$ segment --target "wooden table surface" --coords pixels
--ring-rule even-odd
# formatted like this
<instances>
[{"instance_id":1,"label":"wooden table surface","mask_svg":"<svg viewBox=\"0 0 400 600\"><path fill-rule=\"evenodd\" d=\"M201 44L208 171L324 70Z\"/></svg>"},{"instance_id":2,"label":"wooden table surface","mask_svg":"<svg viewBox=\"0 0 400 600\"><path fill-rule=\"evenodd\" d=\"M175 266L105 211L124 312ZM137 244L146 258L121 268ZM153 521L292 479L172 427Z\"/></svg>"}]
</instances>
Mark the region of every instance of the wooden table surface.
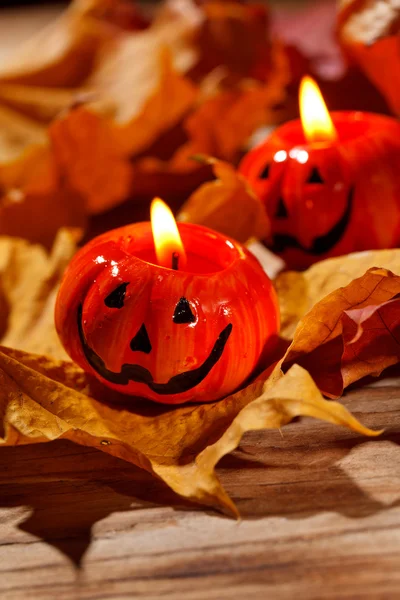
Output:
<instances>
[{"instance_id":1,"label":"wooden table surface","mask_svg":"<svg viewBox=\"0 0 400 600\"><path fill-rule=\"evenodd\" d=\"M242 512L242 520L237 522L213 512L187 505L146 473L106 454L63 441L40 445L0 449L0 596L1 600L38 599L42 600L156 598L191 600L258 599L331 599L400 598L400 389L390 386L354 391L346 395L346 404L367 426L387 429L380 439L368 440L340 428L309 419L287 425L282 431L247 433L238 451L222 460L219 471L222 481Z\"/></svg>"},{"instance_id":2,"label":"wooden table surface","mask_svg":"<svg viewBox=\"0 0 400 600\"><path fill-rule=\"evenodd\" d=\"M283 438L277 431L246 434L239 450L221 462L219 476L243 514L240 522L185 504L163 485L144 472L103 453L62 441L49 444L0 449L0 596L1 600L146 599L222 600L231 599L398 599L400 592L400 389L387 382L385 387L350 392L344 402L367 426L387 429L379 440L367 440L340 428L307 419L283 428ZM52 7L41 13L0 13L0 60L5 56L10 46L53 16Z\"/></svg>"}]
</instances>

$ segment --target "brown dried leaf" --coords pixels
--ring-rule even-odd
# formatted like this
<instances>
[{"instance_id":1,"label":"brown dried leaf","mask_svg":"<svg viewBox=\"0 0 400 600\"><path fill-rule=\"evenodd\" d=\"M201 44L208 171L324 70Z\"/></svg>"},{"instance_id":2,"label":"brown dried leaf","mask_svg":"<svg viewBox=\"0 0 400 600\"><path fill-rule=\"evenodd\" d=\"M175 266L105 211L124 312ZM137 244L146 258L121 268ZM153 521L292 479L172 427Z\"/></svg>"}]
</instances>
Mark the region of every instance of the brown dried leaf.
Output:
<instances>
[{"instance_id":1,"label":"brown dried leaf","mask_svg":"<svg viewBox=\"0 0 400 600\"><path fill-rule=\"evenodd\" d=\"M111 4L113 0L75 0L59 18L37 33L18 49L15 54L0 71L0 81L3 82L37 86L59 87L74 87L80 85L87 77L91 71L97 53L102 43L115 33L107 23L95 17L95 8L102 5Z\"/></svg>"},{"instance_id":2,"label":"brown dried leaf","mask_svg":"<svg viewBox=\"0 0 400 600\"><path fill-rule=\"evenodd\" d=\"M97 397L113 400L112 392L101 389L97 393L79 369L68 363L43 361L40 357L2 348L0 352L0 412L2 419L1 430L4 444L26 443L28 438L35 442L65 438L84 445L92 446L138 465L164 480L175 492L188 499L224 509L237 516L237 509L222 487L214 471L215 465L222 456L236 448L244 432L251 429L278 428L300 415L314 416L337 424L341 424L366 435L378 435L361 425L340 404L324 401L307 372L296 366L286 375L260 393L263 384L260 380L242 391L224 400L212 404L171 408L135 401L129 411L126 407L108 405L98 401Z\"/></svg>"},{"instance_id":3,"label":"brown dried leaf","mask_svg":"<svg viewBox=\"0 0 400 600\"><path fill-rule=\"evenodd\" d=\"M60 279L67 264L74 253L81 233L77 230L60 230L50 256L41 245L32 245L25 240L0 236L0 341L4 345L50 355L54 357L65 358L66 354L59 340L54 327L54 304Z\"/></svg>"},{"instance_id":4,"label":"brown dried leaf","mask_svg":"<svg viewBox=\"0 0 400 600\"><path fill-rule=\"evenodd\" d=\"M286 371L295 363L307 369L314 379L319 389L328 397L337 397L341 395L344 388L368 375L379 376L385 368L400 362L400 277L385 269L379 268L371 268L361 277L334 291L317 303L301 320L295 332L293 341L282 362L282 371Z\"/></svg>"},{"instance_id":5,"label":"brown dried leaf","mask_svg":"<svg viewBox=\"0 0 400 600\"><path fill-rule=\"evenodd\" d=\"M263 206L249 187L245 179L228 163L212 159L202 159L212 165L216 180L203 185L195 191L183 206L178 216L179 221L185 221L204 225L231 236L239 241L244 243L253 237L263 239L270 233L269 221Z\"/></svg>"},{"instance_id":6,"label":"brown dried leaf","mask_svg":"<svg viewBox=\"0 0 400 600\"><path fill-rule=\"evenodd\" d=\"M267 5L260 4L230 1L218 1L208 0L204 5L204 23L199 32L198 39L201 50L200 64L197 69L210 70L222 65L233 75L244 77L250 75L263 78L268 74L271 67L270 42L268 38L269 26L269 17Z\"/></svg>"},{"instance_id":7,"label":"brown dried leaf","mask_svg":"<svg viewBox=\"0 0 400 600\"><path fill-rule=\"evenodd\" d=\"M0 165L0 235L6 235L22 237L29 241L38 242L50 248L59 229L66 226L83 227L86 221L86 209L81 197L69 187L68 183L61 175L48 147L37 146L29 149L19 158L7 164Z\"/></svg>"},{"instance_id":8,"label":"brown dried leaf","mask_svg":"<svg viewBox=\"0 0 400 600\"><path fill-rule=\"evenodd\" d=\"M393 249L389 250L376 250L361 252L333 258L318 262L303 272L288 271L280 273L274 282L278 294L281 316L281 327L280 336L287 340L292 340L293 336L300 319L310 311L314 305L327 295L337 289L348 285L355 279L362 276L367 270L373 267L381 267L396 272L400 272L400 250Z\"/></svg>"}]
</instances>

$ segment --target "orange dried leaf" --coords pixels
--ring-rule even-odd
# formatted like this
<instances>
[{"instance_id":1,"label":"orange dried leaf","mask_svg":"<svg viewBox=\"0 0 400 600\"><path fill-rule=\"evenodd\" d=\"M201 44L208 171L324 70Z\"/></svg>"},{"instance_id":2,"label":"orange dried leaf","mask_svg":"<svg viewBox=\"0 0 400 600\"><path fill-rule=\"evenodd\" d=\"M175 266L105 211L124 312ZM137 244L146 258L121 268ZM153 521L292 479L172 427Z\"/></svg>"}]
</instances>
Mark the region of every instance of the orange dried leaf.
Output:
<instances>
[{"instance_id":1,"label":"orange dried leaf","mask_svg":"<svg viewBox=\"0 0 400 600\"><path fill-rule=\"evenodd\" d=\"M47 88L43 87L27 86L16 84L3 84L0 84L0 102L13 108L14 109L35 120L44 123L48 123L63 111L73 104L77 97L79 98L79 90L62 88Z\"/></svg>"},{"instance_id":2,"label":"orange dried leaf","mask_svg":"<svg viewBox=\"0 0 400 600\"><path fill-rule=\"evenodd\" d=\"M79 107L53 123L50 132L53 150L57 161L61 166L62 171L66 174L71 187L79 192L85 200L87 213L95 213L103 211L127 198L131 184L131 171L128 158L124 153L117 139L112 124L105 119L83 107Z\"/></svg>"},{"instance_id":3,"label":"orange dried leaf","mask_svg":"<svg viewBox=\"0 0 400 600\"><path fill-rule=\"evenodd\" d=\"M292 344L288 349L282 363L282 370L286 371L292 364L296 363L307 369L314 379L319 389L328 397L337 397L341 395L344 388L368 375L379 376L385 368L400 362L400 301L398 297L400 290L400 277L385 269L371 268L361 277L351 282L345 287L337 289L317 303L301 320L295 332Z\"/></svg>"},{"instance_id":4,"label":"orange dried leaf","mask_svg":"<svg viewBox=\"0 0 400 600\"><path fill-rule=\"evenodd\" d=\"M246 180L228 163L221 161L210 159L217 180L201 185L191 196L183 206L178 216L179 221L185 221L204 225L233 237L239 241L244 243L252 237L262 239L269 235L269 221L263 206L260 201L254 194L247 184Z\"/></svg>"},{"instance_id":5,"label":"orange dried leaf","mask_svg":"<svg viewBox=\"0 0 400 600\"><path fill-rule=\"evenodd\" d=\"M297 326L301 318L308 313L317 302L338 288L346 286L351 283L353 279L360 277L369 269L373 267L382 267L399 273L400 267L400 250L392 249L390 250L372 250L329 259L316 263L307 270L303 272L288 271L280 273L276 278L274 282L278 295L281 317L281 327L280 336L287 340L292 340Z\"/></svg>"},{"instance_id":6,"label":"orange dried leaf","mask_svg":"<svg viewBox=\"0 0 400 600\"><path fill-rule=\"evenodd\" d=\"M0 235L8 235L22 237L30 241L39 242L50 249L60 227L70 226L77 227L83 226L86 221L85 207L80 196L69 187L68 183L60 174L48 146L34 146L26 151L20 158L6 164L0 165Z\"/></svg>"},{"instance_id":7,"label":"orange dried leaf","mask_svg":"<svg viewBox=\"0 0 400 600\"><path fill-rule=\"evenodd\" d=\"M176 154L172 164L177 165L189 156L201 153L232 161L236 160L241 150L243 150L250 136L256 129L265 124L274 122L274 107L283 101L285 96L285 86L289 83L290 76L287 61L280 45L276 43L271 52L273 68L267 81L261 82L255 80L245 79L225 90L220 90L204 100L197 110L186 119L185 126L188 136L188 142Z\"/></svg>"},{"instance_id":8,"label":"orange dried leaf","mask_svg":"<svg viewBox=\"0 0 400 600\"><path fill-rule=\"evenodd\" d=\"M188 499L224 509L236 515L237 509L218 481L214 468L219 459L237 446L243 433L251 429L278 428L300 415L312 416L345 426L366 435L378 435L361 425L341 405L323 400L311 378L302 368L296 367L261 394L262 382L257 382L227 399L212 404L180 407L173 410L157 405L136 401L129 408L108 405L98 401L95 396L118 401L111 391L92 387L77 367L75 376L71 372L75 368L69 363L43 361L40 357L2 348L0 352L0 412L2 419L0 429L4 444L26 443L28 438L35 442L63 438L96 448L133 463L161 478L177 493Z\"/></svg>"},{"instance_id":9,"label":"orange dried leaf","mask_svg":"<svg viewBox=\"0 0 400 600\"><path fill-rule=\"evenodd\" d=\"M132 87L127 86L122 77L119 82L125 105L132 96L132 108L136 106L136 112L131 110L128 122L118 123L94 110L100 106L81 107L71 111L53 123L50 130L53 148L56 157L71 184L86 200L87 211L93 214L104 211L121 202L136 192L134 181L133 157L150 145L167 129L175 124L189 108L195 99L196 93L194 86L177 74L172 67L169 56L164 53L153 55L153 60L151 69L143 74L143 89L140 97L139 82L135 88L134 80L130 81ZM128 117L125 109L120 105L119 110L123 116ZM110 109L118 105L118 97L113 105L109 105ZM149 88L146 74L152 83Z\"/></svg>"},{"instance_id":10,"label":"orange dried leaf","mask_svg":"<svg viewBox=\"0 0 400 600\"><path fill-rule=\"evenodd\" d=\"M286 56L278 44L270 42L266 9L233 2L213 2L200 5L188 0L178 3L165 3L147 29L139 31L143 24L126 0L75 0L57 22L38 34L0 74L0 101L37 121L35 127L50 123L51 149L68 186L81 196L87 212L93 214L105 211L128 199L148 197L159 193L178 204L198 185L211 176L209 170L189 160L192 153L208 153L230 161L238 158L249 137L258 126L275 119L274 106L282 102L290 75ZM18 151L37 143L27 130L20 133ZM48 142L42 127L42 144ZM4 163L10 160L9 153L5 153ZM78 112L69 109L79 107Z\"/></svg>"}]
</instances>

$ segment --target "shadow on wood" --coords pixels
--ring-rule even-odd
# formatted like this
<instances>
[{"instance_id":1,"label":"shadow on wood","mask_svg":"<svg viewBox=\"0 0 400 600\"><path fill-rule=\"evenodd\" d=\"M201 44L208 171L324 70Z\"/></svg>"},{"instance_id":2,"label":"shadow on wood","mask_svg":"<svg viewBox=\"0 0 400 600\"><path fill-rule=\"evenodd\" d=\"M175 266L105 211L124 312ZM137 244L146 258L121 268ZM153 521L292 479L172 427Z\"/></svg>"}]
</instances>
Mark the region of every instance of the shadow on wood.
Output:
<instances>
[{"instance_id":1,"label":"shadow on wood","mask_svg":"<svg viewBox=\"0 0 400 600\"><path fill-rule=\"evenodd\" d=\"M378 440L370 441L344 429L308 419L285 426L282 434L277 430L246 433L239 450L221 460L218 471L223 484L236 503L244 519L257 519L267 516L300 519L324 512L335 512L351 518L360 518L380 512L399 504L400 496L398 492L399 475L397 467L400 450L400 416L396 388L353 391L345 401L363 422L371 427L381 428L389 423L391 428ZM0 507L28 507L33 510L17 524L21 530L42 539L65 553L78 567L96 532L95 524L114 513L145 510L148 523L159 506L168 506L178 510L196 510L195 506L181 499L162 483L147 473L123 461L91 448L80 447L66 440L52 443L0 449ZM393 498L392 502L381 502L379 493ZM378 454L386 449L390 454L388 460ZM14 543L15 539L3 539L0 543Z\"/></svg>"}]
</instances>

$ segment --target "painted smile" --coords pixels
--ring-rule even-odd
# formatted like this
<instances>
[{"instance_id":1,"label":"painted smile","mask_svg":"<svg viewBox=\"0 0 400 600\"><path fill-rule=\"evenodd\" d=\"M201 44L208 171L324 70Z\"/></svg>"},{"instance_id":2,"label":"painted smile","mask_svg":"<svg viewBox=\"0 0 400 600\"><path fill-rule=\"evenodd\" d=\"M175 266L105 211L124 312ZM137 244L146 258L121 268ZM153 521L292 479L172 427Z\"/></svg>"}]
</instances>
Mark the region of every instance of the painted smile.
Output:
<instances>
[{"instance_id":1,"label":"painted smile","mask_svg":"<svg viewBox=\"0 0 400 600\"><path fill-rule=\"evenodd\" d=\"M352 209L354 191L352 187L349 192L346 209L341 218L331 230L325 235L315 238L311 247L310 248L306 248L300 244L298 240L292 236L283 234L277 234L273 236L273 243L271 250L277 253L280 253L289 248L297 248L309 254L320 255L329 252L342 238L348 226L350 220Z\"/></svg>"},{"instance_id":2,"label":"painted smile","mask_svg":"<svg viewBox=\"0 0 400 600\"><path fill-rule=\"evenodd\" d=\"M126 363L122 365L120 372L114 372L109 370L102 359L88 344L83 330L82 321L82 305L79 305L77 316L78 332L86 360L97 373L106 380L114 384L127 385L132 381L145 384L154 392L161 395L176 394L185 392L197 386L208 374L221 357L232 330L232 324L228 324L222 331L218 337L209 355L200 367L174 376L166 383L155 383L150 371L140 365Z\"/></svg>"}]
</instances>

